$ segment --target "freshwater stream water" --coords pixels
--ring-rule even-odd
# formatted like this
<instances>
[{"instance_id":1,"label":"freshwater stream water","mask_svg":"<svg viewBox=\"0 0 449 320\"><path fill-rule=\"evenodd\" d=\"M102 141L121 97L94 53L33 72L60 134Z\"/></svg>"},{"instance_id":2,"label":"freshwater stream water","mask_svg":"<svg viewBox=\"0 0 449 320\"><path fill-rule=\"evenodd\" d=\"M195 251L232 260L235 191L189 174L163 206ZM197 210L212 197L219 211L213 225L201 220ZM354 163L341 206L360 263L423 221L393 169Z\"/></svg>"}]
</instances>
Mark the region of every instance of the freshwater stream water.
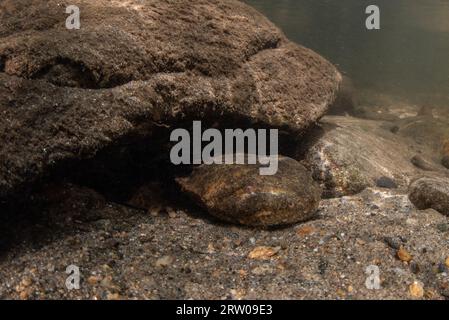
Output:
<instances>
[{"instance_id":1,"label":"freshwater stream water","mask_svg":"<svg viewBox=\"0 0 449 320\"><path fill-rule=\"evenodd\" d=\"M284 31L289 38L316 51L338 66L340 70L352 79L356 87L398 95L416 103L431 103L449 106L449 0L280 0L246 0L246 2L259 10ZM366 6L375 4L380 8L380 30L367 30L365 23L368 16L365 12Z\"/></svg>"}]
</instances>

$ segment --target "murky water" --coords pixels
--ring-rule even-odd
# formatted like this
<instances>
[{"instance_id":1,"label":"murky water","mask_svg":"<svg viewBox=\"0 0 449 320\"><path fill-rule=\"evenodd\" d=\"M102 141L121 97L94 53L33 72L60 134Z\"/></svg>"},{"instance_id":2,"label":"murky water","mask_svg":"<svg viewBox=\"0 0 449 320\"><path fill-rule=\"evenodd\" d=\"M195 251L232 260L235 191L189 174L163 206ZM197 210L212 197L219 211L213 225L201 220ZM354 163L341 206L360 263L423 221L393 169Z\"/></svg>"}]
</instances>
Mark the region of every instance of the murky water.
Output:
<instances>
[{"instance_id":1,"label":"murky water","mask_svg":"<svg viewBox=\"0 0 449 320\"><path fill-rule=\"evenodd\" d=\"M247 0L247 2L267 16L286 33L289 38L318 52L340 67L340 70L350 76L357 87L404 96L419 103L432 103L445 104L449 101L449 0L443 0L315 0ZM380 7L381 29L368 31L365 26L365 21L368 16L364 11L369 4L375 4Z\"/></svg>"}]
</instances>

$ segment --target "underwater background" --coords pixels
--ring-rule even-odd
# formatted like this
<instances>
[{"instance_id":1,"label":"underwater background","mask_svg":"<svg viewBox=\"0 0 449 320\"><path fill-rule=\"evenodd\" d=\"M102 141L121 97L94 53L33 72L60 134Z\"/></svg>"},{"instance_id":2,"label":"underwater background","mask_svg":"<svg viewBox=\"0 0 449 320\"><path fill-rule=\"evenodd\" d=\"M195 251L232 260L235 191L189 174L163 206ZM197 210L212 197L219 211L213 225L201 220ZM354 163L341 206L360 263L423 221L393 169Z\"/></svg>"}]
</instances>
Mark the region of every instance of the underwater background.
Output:
<instances>
[{"instance_id":1,"label":"underwater background","mask_svg":"<svg viewBox=\"0 0 449 320\"><path fill-rule=\"evenodd\" d=\"M352 0L245 0L251 5L267 16L286 33L290 39L315 50L339 67L341 71L352 79L356 87L403 97L413 103L449 106L449 0L378 0L374 1ZM368 16L365 12L366 6L373 4L379 6L381 13L381 30L366 30L365 23Z\"/></svg>"}]
</instances>

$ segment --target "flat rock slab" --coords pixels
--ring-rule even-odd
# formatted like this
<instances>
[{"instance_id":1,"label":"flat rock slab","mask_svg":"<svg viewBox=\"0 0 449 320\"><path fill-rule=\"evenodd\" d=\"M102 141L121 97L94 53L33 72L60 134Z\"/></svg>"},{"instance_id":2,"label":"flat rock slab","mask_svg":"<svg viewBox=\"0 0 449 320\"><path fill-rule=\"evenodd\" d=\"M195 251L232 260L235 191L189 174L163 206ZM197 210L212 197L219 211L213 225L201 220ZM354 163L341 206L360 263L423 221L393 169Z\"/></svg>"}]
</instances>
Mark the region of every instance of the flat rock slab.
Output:
<instances>
[{"instance_id":1,"label":"flat rock slab","mask_svg":"<svg viewBox=\"0 0 449 320\"><path fill-rule=\"evenodd\" d=\"M259 169L260 165L205 165L195 168L191 176L177 179L182 188L186 192L212 215L224 221L249 226L266 227L292 224L308 220L314 216L317 210L320 199L321 189L312 179L311 174L298 162L288 157L279 157L278 170L276 174L267 176L260 175Z\"/></svg>"},{"instance_id":2,"label":"flat rock slab","mask_svg":"<svg viewBox=\"0 0 449 320\"><path fill-rule=\"evenodd\" d=\"M416 152L411 149L407 141L389 131L384 122L360 119L351 117L327 116L321 120L324 131L323 135L316 141L306 153L305 162L312 171L315 178L322 183L328 196L338 196L355 194L368 187L378 185L379 180L389 179L399 187L407 188L412 178L420 172L410 161Z\"/></svg>"},{"instance_id":3,"label":"flat rock slab","mask_svg":"<svg viewBox=\"0 0 449 320\"><path fill-rule=\"evenodd\" d=\"M100 150L134 133L144 131L149 137L156 126L170 126L183 120L200 119L246 119L251 122L303 132L323 114L336 95L342 77L333 66L313 51L289 42L281 31L255 10L239 1L229 0L126 1L104 0L95 1L81 0L76 1L6 0L0 3L0 169L0 197L13 193L17 188L30 183L56 165L69 161L92 157ZM65 26L67 15L64 10L70 5L78 5L81 11L81 30L68 30Z\"/></svg>"}]
</instances>

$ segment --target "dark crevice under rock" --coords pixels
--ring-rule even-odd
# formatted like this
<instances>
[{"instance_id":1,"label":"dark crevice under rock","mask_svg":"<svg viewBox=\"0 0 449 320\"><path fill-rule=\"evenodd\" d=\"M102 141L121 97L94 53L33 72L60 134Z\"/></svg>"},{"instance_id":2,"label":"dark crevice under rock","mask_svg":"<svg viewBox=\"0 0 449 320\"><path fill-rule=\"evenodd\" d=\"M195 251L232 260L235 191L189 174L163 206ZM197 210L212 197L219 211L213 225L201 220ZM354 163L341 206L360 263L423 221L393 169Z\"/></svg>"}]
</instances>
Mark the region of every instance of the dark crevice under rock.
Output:
<instances>
[{"instance_id":1,"label":"dark crevice under rock","mask_svg":"<svg viewBox=\"0 0 449 320\"><path fill-rule=\"evenodd\" d=\"M143 125L132 133L122 137L112 144L97 152L94 157L82 160L78 159L69 159L61 162L45 171L45 174L33 180L27 180L26 184L18 186L9 196L0 199L0 203L3 212L10 211L23 211L24 207L34 206L32 198L46 185L70 183L92 189L100 193L109 201L124 204L141 185L153 181L160 181L161 185L165 185L172 189L177 189L175 182L175 177L189 175L194 165L186 165L176 166L171 164L169 156L171 147L176 143L170 141L169 137L173 129L180 128L186 128L192 134L192 124L193 118L188 117L184 119L179 119L170 126L160 126L155 129L149 124ZM202 123L202 129L215 128L224 133L224 129L270 129L269 125L261 123L254 123L248 118L237 118L233 115L217 116L210 115ZM279 154L293 158L297 156L296 152L299 146L307 147L309 139L316 139L321 131L319 127L313 127L309 134L300 139L292 139L292 132L285 130L279 130ZM176 204L179 194L172 199Z\"/></svg>"}]
</instances>

